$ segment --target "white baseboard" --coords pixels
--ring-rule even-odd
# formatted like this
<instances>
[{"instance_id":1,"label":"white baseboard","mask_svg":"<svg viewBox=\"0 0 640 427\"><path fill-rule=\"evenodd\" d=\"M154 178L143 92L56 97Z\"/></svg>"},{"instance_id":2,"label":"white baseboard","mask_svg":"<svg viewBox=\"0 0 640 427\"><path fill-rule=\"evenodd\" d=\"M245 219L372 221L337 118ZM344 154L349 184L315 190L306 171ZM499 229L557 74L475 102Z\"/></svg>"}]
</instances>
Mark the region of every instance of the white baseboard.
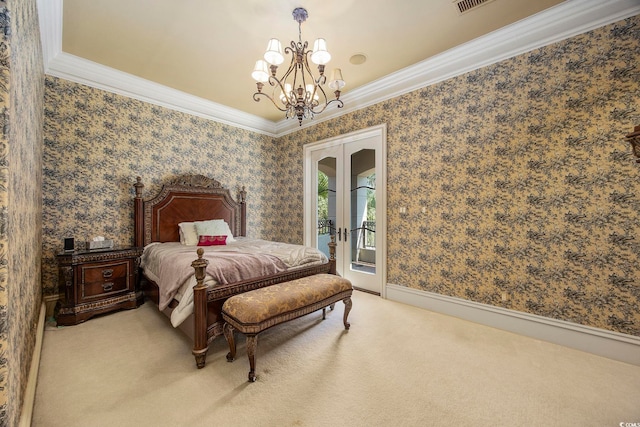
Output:
<instances>
[{"instance_id":1,"label":"white baseboard","mask_svg":"<svg viewBox=\"0 0 640 427\"><path fill-rule=\"evenodd\" d=\"M640 366L640 337L618 333L591 327L488 305L391 284L386 285L386 298L395 301L437 312L492 327L591 353L600 356Z\"/></svg>"},{"instance_id":2,"label":"white baseboard","mask_svg":"<svg viewBox=\"0 0 640 427\"><path fill-rule=\"evenodd\" d=\"M46 314L46 305L43 301L41 308L39 319L36 332L36 341L31 363L28 380L22 407L19 424L19 427L27 427L31 426L36 390L37 380L41 354L44 331Z\"/></svg>"}]
</instances>

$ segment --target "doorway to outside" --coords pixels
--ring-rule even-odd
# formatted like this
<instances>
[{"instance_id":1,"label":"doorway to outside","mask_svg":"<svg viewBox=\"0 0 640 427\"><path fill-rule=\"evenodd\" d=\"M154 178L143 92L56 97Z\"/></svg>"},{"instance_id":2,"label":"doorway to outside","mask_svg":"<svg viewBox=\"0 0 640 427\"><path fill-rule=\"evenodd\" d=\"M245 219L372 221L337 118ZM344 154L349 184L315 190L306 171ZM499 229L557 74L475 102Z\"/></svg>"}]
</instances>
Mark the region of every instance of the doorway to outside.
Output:
<instances>
[{"instance_id":1,"label":"doorway to outside","mask_svg":"<svg viewBox=\"0 0 640 427\"><path fill-rule=\"evenodd\" d=\"M386 275L386 128L382 125L307 145L304 149L305 167L305 244L316 247L328 254L328 244L332 236L337 243L336 252L338 273L351 281L356 288L384 296L384 282Z\"/></svg>"}]
</instances>

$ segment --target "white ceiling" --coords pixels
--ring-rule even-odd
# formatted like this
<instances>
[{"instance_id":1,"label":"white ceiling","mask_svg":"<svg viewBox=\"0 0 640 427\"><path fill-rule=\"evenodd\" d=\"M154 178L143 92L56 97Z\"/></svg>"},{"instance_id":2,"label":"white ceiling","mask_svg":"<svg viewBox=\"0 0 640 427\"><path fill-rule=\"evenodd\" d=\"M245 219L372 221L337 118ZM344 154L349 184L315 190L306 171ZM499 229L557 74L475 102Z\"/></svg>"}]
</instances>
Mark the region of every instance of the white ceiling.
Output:
<instances>
[{"instance_id":1,"label":"white ceiling","mask_svg":"<svg viewBox=\"0 0 640 427\"><path fill-rule=\"evenodd\" d=\"M90 0L38 0L47 73L160 104L210 117L269 134L279 134L298 127L295 120L284 121L282 113L266 100L254 102L255 83L250 75L254 62L262 56L269 38L278 37L285 46L298 39L298 25L292 18L292 9L301 6L308 10L309 18L302 26L302 40L312 44L316 37L326 38L332 58L326 69L341 68L347 85L342 92L346 110L359 108L385 96L391 96L452 75L639 13L640 0L492 0L461 15L452 0L308 0L300 1L230 0ZM356 54L364 54L368 58L364 64L354 66L349 59ZM323 115L334 116L339 112L327 110Z\"/></svg>"}]
</instances>

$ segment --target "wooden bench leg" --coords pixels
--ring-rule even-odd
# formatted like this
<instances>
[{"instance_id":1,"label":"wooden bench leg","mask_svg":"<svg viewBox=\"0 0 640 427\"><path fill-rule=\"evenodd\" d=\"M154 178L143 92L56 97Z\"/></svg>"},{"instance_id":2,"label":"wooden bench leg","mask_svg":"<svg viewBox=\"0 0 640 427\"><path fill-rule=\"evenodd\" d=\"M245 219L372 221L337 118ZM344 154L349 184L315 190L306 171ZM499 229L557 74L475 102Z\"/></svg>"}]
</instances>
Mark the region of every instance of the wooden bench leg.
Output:
<instances>
[{"instance_id":1,"label":"wooden bench leg","mask_svg":"<svg viewBox=\"0 0 640 427\"><path fill-rule=\"evenodd\" d=\"M350 311L352 307L352 304L351 297L346 297L348 298L343 299L343 301L345 305L343 320L344 325L347 330L350 328L350 324L347 320Z\"/></svg>"},{"instance_id":2,"label":"wooden bench leg","mask_svg":"<svg viewBox=\"0 0 640 427\"><path fill-rule=\"evenodd\" d=\"M229 346L229 352L226 357L228 362L232 362L235 358L236 354L236 345L234 337L234 331L233 327L229 324L225 323L223 327L223 332Z\"/></svg>"},{"instance_id":3,"label":"wooden bench leg","mask_svg":"<svg viewBox=\"0 0 640 427\"><path fill-rule=\"evenodd\" d=\"M249 382L256 382L255 365L256 365L255 360L255 355L257 347L257 341L258 335L248 335L246 343L247 349L247 353L249 360L250 366L250 370L248 376Z\"/></svg>"}]
</instances>

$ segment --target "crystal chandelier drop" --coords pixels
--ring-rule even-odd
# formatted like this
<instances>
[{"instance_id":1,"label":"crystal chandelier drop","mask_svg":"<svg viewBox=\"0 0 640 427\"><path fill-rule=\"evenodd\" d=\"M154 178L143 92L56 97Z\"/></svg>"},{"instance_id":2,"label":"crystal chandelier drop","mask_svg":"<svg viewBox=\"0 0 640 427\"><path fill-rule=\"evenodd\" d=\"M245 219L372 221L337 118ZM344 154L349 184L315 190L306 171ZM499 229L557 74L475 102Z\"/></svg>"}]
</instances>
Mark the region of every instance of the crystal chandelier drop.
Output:
<instances>
[{"instance_id":1,"label":"crystal chandelier drop","mask_svg":"<svg viewBox=\"0 0 640 427\"><path fill-rule=\"evenodd\" d=\"M325 40L320 38L314 42L313 50L308 50L308 42L302 42L301 31L301 24L309 17L305 8L295 8L292 15L299 27L299 38L298 42L291 41L290 46L285 48L284 52L291 55L291 61L287 70L280 78L276 77L277 68L285 59L280 41L276 39L270 39L263 59L257 61L251 76L257 81L257 91L253 96L254 101L260 101L260 96L267 97L280 111L284 111L287 119L297 117L301 127L303 119L312 119L314 115L323 112L328 105L335 102L339 108L343 107L343 102L339 99L341 90L345 85L342 75L341 70L337 68L333 70L328 86L334 90L335 99L328 99L324 89L327 79L324 73L325 66L331 59ZM310 69L309 60L318 66L319 75L316 79ZM271 94L262 92L266 82L272 87Z\"/></svg>"}]
</instances>

